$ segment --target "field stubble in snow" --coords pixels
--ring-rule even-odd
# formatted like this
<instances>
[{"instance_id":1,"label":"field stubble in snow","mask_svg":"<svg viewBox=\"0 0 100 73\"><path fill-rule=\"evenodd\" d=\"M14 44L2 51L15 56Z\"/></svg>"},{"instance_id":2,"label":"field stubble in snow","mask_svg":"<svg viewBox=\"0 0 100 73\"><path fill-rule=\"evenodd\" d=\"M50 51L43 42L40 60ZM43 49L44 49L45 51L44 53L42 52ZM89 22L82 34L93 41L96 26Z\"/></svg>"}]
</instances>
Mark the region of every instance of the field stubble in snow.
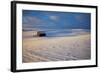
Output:
<instances>
[{"instance_id":1,"label":"field stubble in snow","mask_svg":"<svg viewBox=\"0 0 100 73\"><path fill-rule=\"evenodd\" d=\"M47 37L41 37L31 38L33 37L27 38L23 38L23 43L22 56L22 60L24 63L33 62L41 62L56 61L61 61L76 60L83 60L90 59L91 57L91 49L90 45L91 47L90 41L91 37L90 39L90 34L83 34L85 35L70 36L72 37L67 36L69 37L51 37L53 38Z\"/></svg>"}]
</instances>

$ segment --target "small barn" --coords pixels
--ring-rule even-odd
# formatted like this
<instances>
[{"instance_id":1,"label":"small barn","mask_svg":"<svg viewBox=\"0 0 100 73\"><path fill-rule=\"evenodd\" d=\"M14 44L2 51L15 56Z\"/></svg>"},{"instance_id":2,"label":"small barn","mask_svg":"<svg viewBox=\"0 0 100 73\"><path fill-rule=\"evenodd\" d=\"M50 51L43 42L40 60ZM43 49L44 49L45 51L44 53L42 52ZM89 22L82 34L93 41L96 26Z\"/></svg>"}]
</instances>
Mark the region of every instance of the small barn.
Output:
<instances>
[{"instance_id":1,"label":"small barn","mask_svg":"<svg viewBox=\"0 0 100 73\"><path fill-rule=\"evenodd\" d=\"M42 37L46 36L46 33L43 31L34 31L33 34L33 36Z\"/></svg>"}]
</instances>

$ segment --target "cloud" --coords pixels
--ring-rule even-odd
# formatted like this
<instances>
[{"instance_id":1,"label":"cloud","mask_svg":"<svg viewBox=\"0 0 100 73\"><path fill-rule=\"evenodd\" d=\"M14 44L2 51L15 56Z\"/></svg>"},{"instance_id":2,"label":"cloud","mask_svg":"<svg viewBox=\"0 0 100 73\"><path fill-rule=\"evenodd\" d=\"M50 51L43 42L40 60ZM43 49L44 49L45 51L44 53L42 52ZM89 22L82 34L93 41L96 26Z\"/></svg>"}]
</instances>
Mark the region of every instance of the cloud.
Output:
<instances>
[{"instance_id":1,"label":"cloud","mask_svg":"<svg viewBox=\"0 0 100 73\"><path fill-rule=\"evenodd\" d=\"M86 16L87 15L78 14L80 15L76 15L75 17L78 22L82 22L88 18L84 16Z\"/></svg>"},{"instance_id":2,"label":"cloud","mask_svg":"<svg viewBox=\"0 0 100 73\"><path fill-rule=\"evenodd\" d=\"M45 21L37 17L33 16L23 16L23 26L22 24L23 29L30 28L41 28L47 23Z\"/></svg>"},{"instance_id":3,"label":"cloud","mask_svg":"<svg viewBox=\"0 0 100 73\"><path fill-rule=\"evenodd\" d=\"M23 16L23 26L22 24L23 29L26 28L24 29L28 28L32 28L43 29L49 28L47 29L54 27L54 24L51 22L46 21L48 20L44 20L40 18L33 16Z\"/></svg>"},{"instance_id":4,"label":"cloud","mask_svg":"<svg viewBox=\"0 0 100 73\"><path fill-rule=\"evenodd\" d=\"M52 15L48 17L51 18L49 19L56 21L60 18L57 16Z\"/></svg>"},{"instance_id":5,"label":"cloud","mask_svg":"<svg viewBox=\"0 0 100 73\"><path fill-rule=\"evenodd\" d=\"M32 16L24 16L23 19L23 23L26 24L39 24L43 21L42 20L36 17Z\"/></svg>"}]
</instances>

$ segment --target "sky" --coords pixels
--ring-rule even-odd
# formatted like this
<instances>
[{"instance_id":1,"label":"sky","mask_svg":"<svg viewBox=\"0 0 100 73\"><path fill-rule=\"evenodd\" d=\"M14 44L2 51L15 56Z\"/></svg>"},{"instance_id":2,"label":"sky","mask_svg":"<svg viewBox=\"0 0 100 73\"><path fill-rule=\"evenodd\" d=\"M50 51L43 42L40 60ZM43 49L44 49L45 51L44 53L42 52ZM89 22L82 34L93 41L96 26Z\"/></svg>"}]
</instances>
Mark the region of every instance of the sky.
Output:
<instances>
[{"instance_id":1,"label":"sky","mask_svg":"<svg viewBox=\"0 0 100 73\"><path fill-rule=\"evenodd\" d=\"M42 11L28 10L23 10L22 15L23 13L22 20L22 25L23 29L28 28L30 28L36 30L42 30L46 29L50 30L55 29L57 30L62 29L90 29L91 25L90 27L91 23L91 14L89 13L83 13L69 12L61 12L47 11Z\"/></svg>"}]
</instances>

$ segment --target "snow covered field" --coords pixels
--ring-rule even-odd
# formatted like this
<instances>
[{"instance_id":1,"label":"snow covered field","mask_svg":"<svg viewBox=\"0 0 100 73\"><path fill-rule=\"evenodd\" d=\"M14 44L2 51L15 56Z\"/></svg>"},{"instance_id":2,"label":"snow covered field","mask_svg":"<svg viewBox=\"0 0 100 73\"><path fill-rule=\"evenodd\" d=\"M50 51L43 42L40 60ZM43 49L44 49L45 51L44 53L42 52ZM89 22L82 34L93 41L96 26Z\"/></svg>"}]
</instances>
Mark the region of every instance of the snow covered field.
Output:
<instances>
[{"instance_id":1,"label":"snow covered field","mask_svg":"<svg viewBox=\"0 0 100 73\"><path fill-rule=\"evenodd\" d=\"M22 60L24 63L35 62L41 62L56 61L62 61L77 60L83 60L90 59L91 57L91 40L90 42L91 38L90 33L86 33L78 35L69 36L59 37L31 37L32 35L32 31L27 31L29 32L24 31L23 33L23 41L22 45L23 44L22 54L23 58L22 56ZM27 38L28 37L24 37L25 36L29 36L27 35L31 36Z\"/></svg>"}]
</instances>

